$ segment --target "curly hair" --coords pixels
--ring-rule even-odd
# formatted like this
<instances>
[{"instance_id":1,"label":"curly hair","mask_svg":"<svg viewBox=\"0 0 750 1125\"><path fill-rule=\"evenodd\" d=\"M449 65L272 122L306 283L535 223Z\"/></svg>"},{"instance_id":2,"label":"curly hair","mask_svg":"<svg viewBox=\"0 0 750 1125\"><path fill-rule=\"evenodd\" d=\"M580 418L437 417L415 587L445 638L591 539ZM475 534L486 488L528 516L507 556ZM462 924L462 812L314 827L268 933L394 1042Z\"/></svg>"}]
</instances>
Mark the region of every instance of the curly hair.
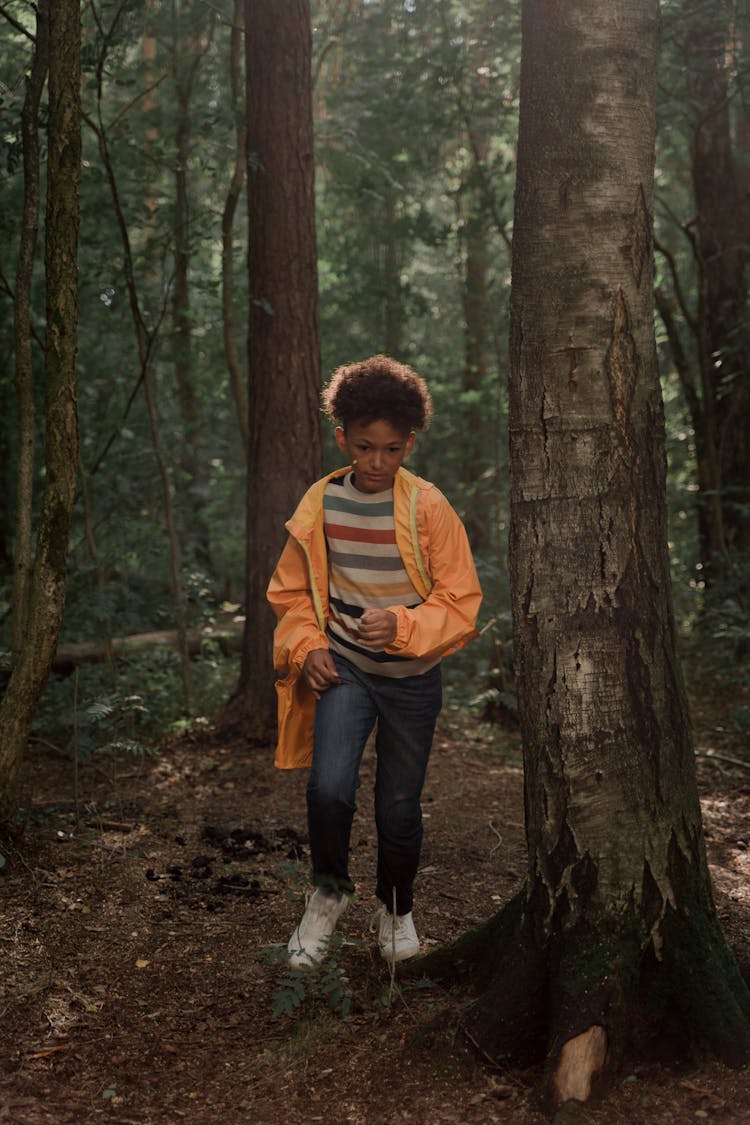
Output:
<instances>
[{"instance_id":1,"label":"curly hair","mask_svg":"<svg viewBox=\"0 0 750 1125\"><path fill-rule=\"evenodd\" d=\"M390 424L394 429L405 432L427 429L432 413L432 400L424 380L410 367L384 355L376 355L362 361L337 368L322 393L323 411L332 422L342 425L345 431L354 422L369 423L382 420Z\"/></svg>"}]
</instances>

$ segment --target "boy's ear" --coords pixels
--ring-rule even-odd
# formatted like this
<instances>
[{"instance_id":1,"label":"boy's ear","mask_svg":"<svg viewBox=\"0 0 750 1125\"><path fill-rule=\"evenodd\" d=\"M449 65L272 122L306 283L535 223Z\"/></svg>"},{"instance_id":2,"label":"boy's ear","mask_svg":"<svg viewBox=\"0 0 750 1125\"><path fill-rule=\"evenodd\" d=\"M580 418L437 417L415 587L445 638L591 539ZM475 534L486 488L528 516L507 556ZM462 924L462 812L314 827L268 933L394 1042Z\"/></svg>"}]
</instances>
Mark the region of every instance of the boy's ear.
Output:
<instances>
[{"instance_id":1,"label":"boy's ear","mask_svg":"<svg viewBox=\"0 0 750 1125\"><path fill-rule=\"evenodd\" d=\"M334 435L338 446L341 451L348 454L346 434L342 426L336 426L335 428Z\"/></svg>"},{"instance_id":2,"label":"boy's ear","mask_svg":"<svg viewBox=\"0 0 750 1125\"><path fill-rule=\"evenodd\" d=\"M416 431L411 431L409 435L405 444L404 458L408 457L412 450L414 446L416 439Z\"/></svg>"}]
</instances>

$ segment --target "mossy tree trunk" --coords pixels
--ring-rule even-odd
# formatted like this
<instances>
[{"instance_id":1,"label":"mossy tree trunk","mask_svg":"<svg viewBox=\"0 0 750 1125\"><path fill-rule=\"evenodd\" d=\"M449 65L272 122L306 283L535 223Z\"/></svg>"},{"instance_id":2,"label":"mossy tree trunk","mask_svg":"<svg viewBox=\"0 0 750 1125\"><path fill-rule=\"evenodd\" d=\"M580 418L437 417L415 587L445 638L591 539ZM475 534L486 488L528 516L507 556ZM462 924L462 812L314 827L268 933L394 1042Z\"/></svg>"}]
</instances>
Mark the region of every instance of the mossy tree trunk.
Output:
<instances>
[{"instance_id":1,"label":"mossy tree trunk","mask_svg":"<svg viewBox=\"0 0 750 1125\"><path fill-rule=\"evenodd\" d=\"M70 521L75 495L77 457L77 420L75 390L77 324L78 320L77 265L80 163L80 0L56 0L49 8L49 78L47 186L45 235L46 313L45 361L45 410L46 416L45 479L25 633L21 648L14 661L10 682L0 704L0 823L11 822L16 808L20 767L29 727L53 659L63 616ZM44 35L36 45L46 50Z\"/></svg>"},{"instance_id":2,"label":"mossy tree trunk","mask_svg":"<svg viewBox=\"0 0 750 1125\"><path fill-rule=\"evenodd\" d=\"M719 927L708 874L687 709L675 648L666 535L666 474L664 424L653 333L652 207L658 0L572 0L565 4L527 0L524 6L520 128L513 251L510 405L511 511L510 563L518 691L524 751L528 877L523 891L500 914L433 963L475 978L481 994L464 1015L467 1032L486 1054L497 1057L522 1053L546 1059L545 1087L552 1106L589 1099L596 1077L612 1071L634 1027L677 1025L686 1039L707 1044L728 1061L745 1059L750 1041L750 997Z\"/></svg>"},{"instance_id":3,"label":"mossy tree trunk","mask_svg":"<svg viewBox=\"0 0 750 1125\"><path fill-rule=\"evenodd\" d=\"M308 0L245 0L249 251L249 437L246 522L246 627L239 684L226 716L240 720L251 738L269 739L277 721L271 646L275 619L264 594L286 538L285 524L305 490L321 473L320 408L320 358L317 304L317 267L314 200L310 10Z\"/></svg>"}]
</instances>

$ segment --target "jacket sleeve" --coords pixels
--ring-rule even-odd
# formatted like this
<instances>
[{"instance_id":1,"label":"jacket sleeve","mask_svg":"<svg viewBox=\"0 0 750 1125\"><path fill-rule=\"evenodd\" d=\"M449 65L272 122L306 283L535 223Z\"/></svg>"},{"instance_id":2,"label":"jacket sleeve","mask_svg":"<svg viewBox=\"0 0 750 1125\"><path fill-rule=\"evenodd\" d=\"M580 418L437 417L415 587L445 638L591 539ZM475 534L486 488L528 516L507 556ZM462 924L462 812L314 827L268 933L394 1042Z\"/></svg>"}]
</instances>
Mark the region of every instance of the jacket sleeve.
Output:
<instances>
[{"instance_id":1,"label":"jacket sleeve","mask_svg":"<svg viewBox=\"0 0 750 1125\"><path fill-rule=\"evenodd\" d=\"M458 649L478 635L475 626L482 598L482 593L464 526L452 507L442 494L435 490L426 518L427 548L425 560L434 587L423 604L411 609L401 606L388 607L397 617L397 633L394 642L386 647L386 651L407 657L426 658L445 655Z\"/></svg>"},{"instance_id":2,"label":"jacket sleeve","mask_svg":"<svg viewBox=\"0 0 750 1125\"><path fill-rule=\"evenodd\" d=\"M277 671L283 675L300 671L309 652L315 649L328 649L329 645L325 634L321 630L314 607L307 562L303 548L293 536L289 537L267 589L267 597L278 619L274 635L273 663Z\"/></svg>"}]
</instances>

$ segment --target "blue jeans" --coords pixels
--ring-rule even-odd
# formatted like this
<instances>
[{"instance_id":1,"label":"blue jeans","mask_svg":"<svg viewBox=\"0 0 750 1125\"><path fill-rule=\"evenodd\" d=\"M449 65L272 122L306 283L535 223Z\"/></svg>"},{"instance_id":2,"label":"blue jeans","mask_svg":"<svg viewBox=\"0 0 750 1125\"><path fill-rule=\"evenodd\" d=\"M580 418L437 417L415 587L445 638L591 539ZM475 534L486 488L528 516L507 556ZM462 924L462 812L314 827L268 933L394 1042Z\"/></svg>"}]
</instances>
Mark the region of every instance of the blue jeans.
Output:
<instances>
[{"instance_id":1,"label":"blue jeans","mask_svg":"<svg viewBox=\"0 0 750 1125\"><path fill-rule=\"evenodd\" d=\"M307 788L308 823L314 883L351 893L355 889L348 872L349 847L361 758L368 738L377 721L376 750L375 812L378 840L376 896L391 910L395 887L397 915L412 911L413 885L418 866L422 836L421 796L436 720L442 705L440 664L422 675L394 678L365 673L337 654L332 654L341 681L324 692L316 705L313 761Z\"/></svg>"}]
</instances>

